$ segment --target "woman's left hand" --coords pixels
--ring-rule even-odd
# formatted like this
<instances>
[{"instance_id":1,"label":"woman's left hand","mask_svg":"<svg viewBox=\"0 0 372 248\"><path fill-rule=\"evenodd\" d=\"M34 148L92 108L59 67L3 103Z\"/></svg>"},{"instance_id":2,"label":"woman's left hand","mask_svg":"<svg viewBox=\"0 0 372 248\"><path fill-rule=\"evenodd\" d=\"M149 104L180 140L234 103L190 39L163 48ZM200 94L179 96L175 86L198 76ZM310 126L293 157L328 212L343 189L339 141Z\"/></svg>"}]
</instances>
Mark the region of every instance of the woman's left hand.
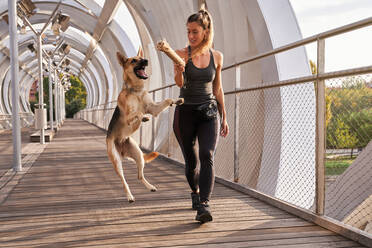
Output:
<instances>
[{"instance_id":1,"label":"woman's left hand","mask_svg":"<svg viewBox=\"0 0 372 248\"><path fill-rule=\"evenodd\" d=\"M223 120L221 124L220 133L220 134L222 137L226 137L228 135L229 131L229 127L226 120Z\"/></svg>"}]
</instances>

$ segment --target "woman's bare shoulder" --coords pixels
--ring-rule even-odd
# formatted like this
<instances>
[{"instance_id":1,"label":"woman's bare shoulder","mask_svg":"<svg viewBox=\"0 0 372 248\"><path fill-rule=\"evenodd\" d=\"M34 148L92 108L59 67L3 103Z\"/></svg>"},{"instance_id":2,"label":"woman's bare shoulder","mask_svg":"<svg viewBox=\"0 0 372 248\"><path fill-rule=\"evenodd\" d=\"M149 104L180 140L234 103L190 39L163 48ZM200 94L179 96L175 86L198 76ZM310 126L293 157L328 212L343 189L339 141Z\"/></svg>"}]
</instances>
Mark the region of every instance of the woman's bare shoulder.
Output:
<instances>
[{"instance_id":1,"label":"woman's bare shoulder","mask_svg":"<svg viewBox=\"0 0 372 248\"><path fill-rule=\"evenodd\" d=\"M217 50L213 49L212 48L212 52L214 57L217 64L222 65L223 61L223 53Z\"/></svg>"},{"instance_id":2,"label":"woman's bare shoulder","mask_svg":"<svg viewBox=\"0 0 372 248\"><path fill-rule=\"evenodd\" d=\"M184 48L180 49L179 49L175 51L178 55L185 59L186 59L188 54L187 51L187 47Z\"/></svg>"}]
</instances>

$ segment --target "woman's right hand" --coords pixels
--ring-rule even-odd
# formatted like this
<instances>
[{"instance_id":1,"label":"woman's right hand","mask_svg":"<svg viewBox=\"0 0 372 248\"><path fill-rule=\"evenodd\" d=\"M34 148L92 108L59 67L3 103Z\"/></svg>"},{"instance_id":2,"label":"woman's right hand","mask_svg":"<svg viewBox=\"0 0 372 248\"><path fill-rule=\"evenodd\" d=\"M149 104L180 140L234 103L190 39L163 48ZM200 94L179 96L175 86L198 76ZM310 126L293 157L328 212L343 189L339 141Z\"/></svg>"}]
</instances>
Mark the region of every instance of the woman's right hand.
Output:
<instances>
[{"instance_id":1,"label":"woman's right hand","mask_svg":"<svg viewBox=\"0 0 372 248\"><path fill-rule=\"evenodd\" d=\"M174 63L174 69L177 74L180 73L184 72L185 71L185 67L179 64Z\"/></svg>"},{"instance_id":2,"label":"woman's right hand","mask_svg":"<svg viewBox=\"0 0 372 248\"><path fill-rule=\"evenodd\" d=\"M183 87L184 80L183 75L184 70L185 72L185 67L177 63L174 63L174 78L177 86L181 88L182 87ZM185 62L185 59L182 50L176 50L176 52Z\"/></svg>"}]
</instances>

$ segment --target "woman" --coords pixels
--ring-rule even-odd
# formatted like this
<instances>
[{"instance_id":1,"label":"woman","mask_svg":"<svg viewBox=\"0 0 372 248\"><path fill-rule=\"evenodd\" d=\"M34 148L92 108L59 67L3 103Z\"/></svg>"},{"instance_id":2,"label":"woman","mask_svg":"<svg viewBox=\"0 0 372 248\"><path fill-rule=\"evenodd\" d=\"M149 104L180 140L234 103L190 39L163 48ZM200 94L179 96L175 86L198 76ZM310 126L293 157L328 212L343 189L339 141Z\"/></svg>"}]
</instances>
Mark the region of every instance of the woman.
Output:
<instances>
[{"instance_id":1,"label":"woman","mask_svg":"<svg viewBox=\"0 0 372 248\"><path fill-rule=\"evenodd\" d=\"M229 133L224 102L224 95L221 82L221 71L223 63L223 56L221 52L212 49L213 37L213 22L210 14L205 10L202 10L190 16L187 21L187 27L189 46L176 51L177 53L186 63L185 67L176 64L174 65L175 79L176 84L181 88L180 95L185 100L184 104L176 107L173 128L178 141L182 150L186 165L185 174L191 189L192 206L197 212L196 219L202 223L213 220L208 203L214 186L214 170L213 163L218 137L219 123L217 115L213 116L213 103L217 102L218 109L221 119L220 135L225 138ZM198 138L199 148L200 172L196 170L197 161L195 144L196 138ZM211 111L201 111L200 108L206 106ZM204 118L207 112L209 114L207 120Z\"/></svg>"}]
</instances>

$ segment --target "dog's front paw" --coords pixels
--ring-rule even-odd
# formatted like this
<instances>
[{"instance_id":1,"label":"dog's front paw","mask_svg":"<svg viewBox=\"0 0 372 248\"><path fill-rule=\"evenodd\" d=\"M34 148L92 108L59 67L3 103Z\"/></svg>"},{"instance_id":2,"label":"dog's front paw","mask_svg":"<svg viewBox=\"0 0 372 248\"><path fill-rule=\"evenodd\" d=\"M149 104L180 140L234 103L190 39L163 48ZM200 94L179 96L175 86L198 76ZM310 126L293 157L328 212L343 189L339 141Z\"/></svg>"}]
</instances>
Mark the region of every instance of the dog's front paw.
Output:
<instances>
[{"instance_id":1,"label":"dog's front paw","mask_svg":"<svg viewBox=\"0 0 372 248\"><path fill-rule=\"evenodd\" d=\"M156 192L157 190L158 189L154 186L152 186L150 190L152 191L150 192Z\"/></svg>"},{"instance_id":2,"label":"dog's front paw","mask_svg":"<svg viewBox=\"0 0 372 248\"><path fill-rule=\"evenodd\" d=\"M135 199L132 195L127 197L129 203L131 203L135 202Z\"/></svg>"},{"instance_id":3,"label":"dog's front paw","mask_svg":"<svg viewBox=\"0 0 372 248\"><path fill-rule=\"evenodd\" d=\"M168 104L166 105L172 106L173 104L173 100L171 99L167 99L164 101Z\"/></svg>"},{"instance_id":4,"label":"dog's front paw","mask_svg":"<svg viewBox=\"0 0 372 248\"><path fill-rule=\"evenodd\" d=\"M143 116L142 121L142 122L146 122L150 120L151 119L147 116Z\"/></svg>"},{"instance_id":5,"label":"dog's front paw","mask_svg":"<svg viewBox=\"0 0 372 248\"><path fill-rule=\"evenodd\" d=\"M174 102L176 105L180 105L184 104L184 98L180 98L178 99Z\"/></svg>"}]
</instances>

